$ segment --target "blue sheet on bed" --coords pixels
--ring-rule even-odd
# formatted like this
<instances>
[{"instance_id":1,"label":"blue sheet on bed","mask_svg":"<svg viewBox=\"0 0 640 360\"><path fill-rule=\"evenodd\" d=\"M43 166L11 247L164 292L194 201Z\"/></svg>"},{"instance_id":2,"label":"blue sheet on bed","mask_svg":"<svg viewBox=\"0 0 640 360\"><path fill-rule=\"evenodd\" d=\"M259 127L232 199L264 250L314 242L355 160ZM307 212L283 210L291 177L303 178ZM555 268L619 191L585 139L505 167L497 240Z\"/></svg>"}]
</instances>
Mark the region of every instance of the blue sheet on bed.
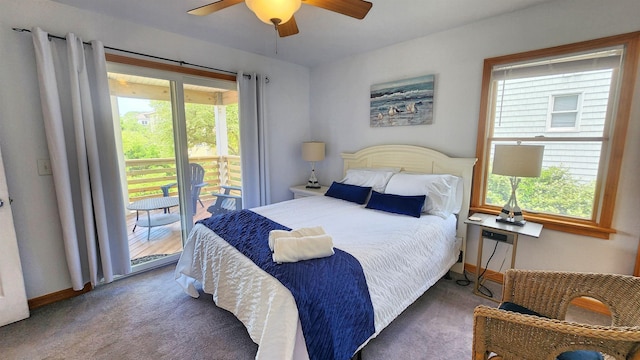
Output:
<instances>
[{"instance_id":1,"label":"blue sheet on bed","mask_svg":"<svg viewBox=\"0 0 640 360\"><path fill-rule=\"evenodd\" d=\"M268 245L268 235L271 230L292 230L284 226L249 210L241 210L198 221L209 228L237 249L265 271L276 278L290 290L296 302L310 360L341 359L350 359L359 346L375 332L373 309L362 267L352 255L338 249L333 256L292 263L277 264L273 262L271 252Z\"/></svg>"}]
</instances>

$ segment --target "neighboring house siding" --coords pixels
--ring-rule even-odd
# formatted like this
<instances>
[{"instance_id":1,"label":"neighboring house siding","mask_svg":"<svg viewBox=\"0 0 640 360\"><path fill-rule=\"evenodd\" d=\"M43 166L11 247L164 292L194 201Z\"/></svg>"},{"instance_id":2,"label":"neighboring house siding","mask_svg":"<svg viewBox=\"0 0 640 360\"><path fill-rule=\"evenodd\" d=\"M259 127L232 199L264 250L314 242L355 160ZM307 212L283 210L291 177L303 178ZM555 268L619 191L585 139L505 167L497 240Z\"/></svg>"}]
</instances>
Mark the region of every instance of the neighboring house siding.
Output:
<instances>
[{"instance_id":1,"label":"neighboring house siding","mask_svg":"<svg viewBox=\"0 0 640 360\"><path fill-rule=\"evenodd\" d=\"M496 97L495 137L532 137L536 136L553 137L602 137L607 110L609 90L612 74L611 70L594 71L570 74L525 78L497 82ZM591 181L596 179L601 145L597 143L570 143L554 142L545 144L545 155L543 167L559 166L570 169L571 174L581 181ZM549 113L553 95L579 94L577 129L549 129Z\"/></svg>"}]
</instances>

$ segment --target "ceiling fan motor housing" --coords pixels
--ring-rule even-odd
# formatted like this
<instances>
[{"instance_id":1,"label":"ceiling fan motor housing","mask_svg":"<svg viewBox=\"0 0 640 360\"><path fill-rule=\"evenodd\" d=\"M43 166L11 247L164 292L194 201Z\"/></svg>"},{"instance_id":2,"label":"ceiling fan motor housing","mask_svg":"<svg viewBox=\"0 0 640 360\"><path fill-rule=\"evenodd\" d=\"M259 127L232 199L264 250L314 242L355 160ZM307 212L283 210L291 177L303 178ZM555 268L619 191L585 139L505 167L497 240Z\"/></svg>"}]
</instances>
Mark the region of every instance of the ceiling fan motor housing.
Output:
<instances>
[{"instance_id":1,"label":"ceiling fan motor housing","mask_svg":"<svg viewBox=\"0 0 640 360\"><path fill-rule=\"evenodd\" d=\"M203 16L207 15L240 3L245 2L249 9L263 22L270 25L274 25L277 30L280 37L286 37L300 33L295 20L294 14L301 6L302 1L307 5L313 6L348 16L357 19L364 19L371 8L373 4L369 1L361 0L217 0L217 1L189 10L188 13L192 15Z\"/></svg>"},{"instance_id":2,"label":"ceiling fan motor housing","mask_svg":"<svg viewBox=\"0 0 640 360\"><path fill-rule=\"evenodd\" d=\"M253 13L264 23L277 25L281 23L285 23L290 20L293 15L301 6L301 0L245 0L246 4Z\"/></svg>"}]
</instances>

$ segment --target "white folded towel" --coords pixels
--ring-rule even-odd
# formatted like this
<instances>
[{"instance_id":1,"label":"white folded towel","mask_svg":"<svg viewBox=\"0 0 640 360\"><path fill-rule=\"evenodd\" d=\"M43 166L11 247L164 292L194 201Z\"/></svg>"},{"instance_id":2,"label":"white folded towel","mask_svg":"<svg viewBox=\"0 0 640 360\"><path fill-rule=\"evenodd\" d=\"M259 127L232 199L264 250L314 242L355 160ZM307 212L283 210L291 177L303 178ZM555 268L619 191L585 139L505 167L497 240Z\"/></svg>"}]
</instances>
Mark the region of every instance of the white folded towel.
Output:
<instances>
[{"instance_id":1,"label":"white folded towel","mask_svg":"<svg viewBox=\"0 0 640 360\"><path fill-rule=\"evenodd\" d=\"M271 230L269 234L269 247L272 252L274 251L274 242L276 238L285 237L296 237L298 238L310 236L324 235L325 233L321 226L302 228L290 231L282 230Z\"/></svg>"},{"instance_id":2,"label":"white folded towel","mask_svg":"<svg viewBox=\"0 0 640 360\"><path fill-rule=\"evenodd\" d=\"M269 234L269 239L268 239L270 251L273 252L274 248L274 243L276 238L291 237L291 231L281 230L271 230Z\"/></svg>"},{"instance_id":3,"label":"white folded towel","mask_svg":"<svg viewBox=\"0 0 640 360\"><path fill-rule=\"evenodd\" d=\"M308 227L296 229L291 231L291 234L297 237L315 236L320 235L324 235L325 233L324 229L320 226L315 226L317 227Z\"/></svg>"},{"instance_id":4,"label":"white folded towel","mask_svg":"<svg viewBox=\"0 0 640 360\"><path fill-rule=\"evenodd\" d=\"M331 236L325 234L300 237L279 237L275 238L274 243L273 261L277 263L292 262L330 256L334 254L333 244Z\"/></svg>"}]
</instances>

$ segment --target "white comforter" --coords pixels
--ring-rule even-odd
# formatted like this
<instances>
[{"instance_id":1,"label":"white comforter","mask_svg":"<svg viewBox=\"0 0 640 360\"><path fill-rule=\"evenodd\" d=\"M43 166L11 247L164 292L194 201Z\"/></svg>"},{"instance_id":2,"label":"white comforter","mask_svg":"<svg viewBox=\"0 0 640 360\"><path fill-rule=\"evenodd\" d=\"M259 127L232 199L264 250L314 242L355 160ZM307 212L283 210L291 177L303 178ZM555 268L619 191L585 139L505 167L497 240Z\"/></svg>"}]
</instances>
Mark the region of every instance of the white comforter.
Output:
<instances>
[{"instance_id":1,"label":"white comforter","mask_svg":"<svg viewBox=\"0 0 640 360\"><path fill-rule=\"evenodd\" d=\"M322 226L333 239L335 247L352 254L362 265L369 290L374 310L375 336L440 278L444 275L457 259L458 245L455 238L455 216L445 220L435 216L423 216L419 219L367 209L360 205L327 197L320 196L303 198L252 209L255 212L293 229L303 227ZM255 359L308 359L307 352L294 299L289 290L205 226L198 224L192 230L176 269L176 279L190 296L199 297L194 281L200 282L204 291L210 293L218 306L231 312L245 325L253 341L260 345Z\"/></svg>"}]
</instances>

